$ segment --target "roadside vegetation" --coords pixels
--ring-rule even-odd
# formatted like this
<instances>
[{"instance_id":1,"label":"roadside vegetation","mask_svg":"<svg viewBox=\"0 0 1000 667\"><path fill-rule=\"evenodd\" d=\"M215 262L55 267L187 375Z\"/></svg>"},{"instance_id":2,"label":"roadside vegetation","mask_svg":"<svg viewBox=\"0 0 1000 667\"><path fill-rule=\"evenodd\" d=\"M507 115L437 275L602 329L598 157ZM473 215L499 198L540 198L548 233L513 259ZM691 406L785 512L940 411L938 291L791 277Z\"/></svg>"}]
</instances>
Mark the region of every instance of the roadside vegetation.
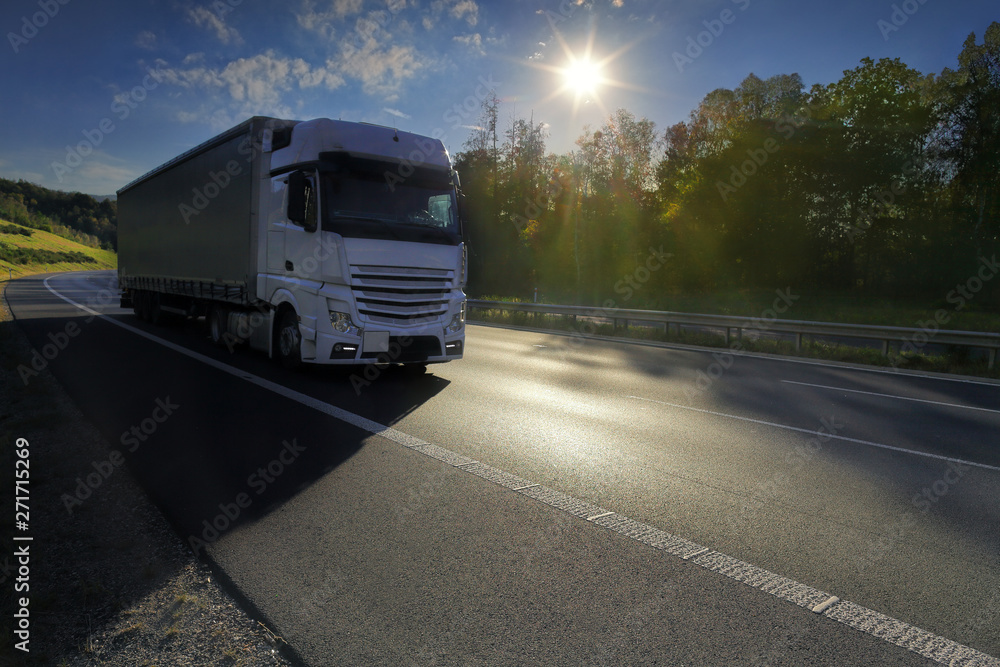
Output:
<instances>
[{"instance_id":1,"label":"roadside vegetation","mask_svg":"<svg viewBox=\"0 0 1000 667\"><path fill-rule=\"evenodd\" d=\"M900 349L900 343L892 343L889 356L883 356L880 345L872 342L835 343L804 334L801 348L796 350L793 340L779 340L766 336L758 337L748 329L736 344L734 334L728 346L723 334L694 329L680 329L673 325L668 332L662 325L648 325L633 321L626 327L621 321L617 329L598 307L593 309L594 317L580 317L472 308L468 316L469 321L539 330L631 339L696 346L725 348L735 346L741 351L813 358L908 370L967 375L1000 379L1000 363L988 370L985 351L959 346L929 346L917 352ZM842 301L828 295L803 295L783 317L787 319L919 328L919 323L928 320L938 308L949 309L948 305L901 300ZM662 309L675 312L725 315L752 318L760 317L775 299L773 291L680 297ZM954 313L947 328L952 330L1000 332L1000 317L997 313L977 311ZM482 300L514 303L531 301L487 294ZM629 304L629 308L661 310Z\"/></svg>"},{"instance_id":2,"label":"roadside vegetation","mask_svg":"<svg viewBox=\"0 0 1000 667\"><path fill-rule=\"evenodd\" d=\"M53 190L22 180L15 181L0 178L0 219L5 219L23 226L50 232L89 247L113 250L117 248L117 203L111 196L97 197L76 192L70 193Z\"/></svg>"},{"instance_id":3,"label":"roadside vegetation","mask_svg":"<svg viewBox=\"0 0 1000 667\"><path fill-rule=\"evenodd\" d=\"M50 232L0 220L0 282L13 278L42 273L87 270L116 269L118 256L111 250L89 247Z\"/></svg>"},{"instance_id":4,"label":"roadside vegetation","mask_svg":"<svg viewBox=\"0 0 1000 667\"><path fill-rule=\"evenodd\" d=\"M572 152L560 156L546 152L546 126L510 112L496 96L486 97L474 130L456 158L467 198L471 296L510 295L530 302L535 292L550 303L596 307L613 298L617 307L758 316L777 288L803 295L784 318L913 327L943 308L950 316L946 328L999 332L1000 311L1000 104L1000 21L960 43L958 67L935 73L920 72L897 59L863 59L838 80L806 88L798 73L779 74L763 79L749 72L736 88L711 91L684 121L663 129L625 109L614 110L599 128L585 127Z\"/></svg>"}]
</instances>

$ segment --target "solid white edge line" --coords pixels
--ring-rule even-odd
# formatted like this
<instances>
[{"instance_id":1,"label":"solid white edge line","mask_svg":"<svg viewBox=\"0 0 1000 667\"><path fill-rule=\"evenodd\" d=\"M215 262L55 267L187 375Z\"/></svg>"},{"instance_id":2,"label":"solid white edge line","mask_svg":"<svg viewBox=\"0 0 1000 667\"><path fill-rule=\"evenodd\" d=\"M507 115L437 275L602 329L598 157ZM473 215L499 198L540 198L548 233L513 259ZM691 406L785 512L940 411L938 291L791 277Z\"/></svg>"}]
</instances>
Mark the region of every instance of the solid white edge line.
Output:
<instances>
[{"instance_id":1,"label":"solid white edge line","mask_svg":"<svg viewBox=\"0 0 1000 667\"><path fill-rule=\"evenodd\" d=\"M1000 659L853 603L841 601L845 603L834 608L843 610L831 616L829 606L822 612L825 617L943 664L976 664L985 667L1000 667ZM233 376L242 379L376 435L384 437L414 451L439 461L427 451L431 448L458 458L465 458L460 455L288 388L233 367L123 323L80 304L59 293L49 285L47 277L43 283L51 293L70 304L95 316ZM824 595L827 602L833 597L804 585L718 552L712 552L709 557L693 563L773 596L802 606L802 595L814 598ZM596 525L629 537L635 541L649 545L649 536L656 536L663 543L679 539L669 533L618 515L625 526L641 528L645 539L639 539L622 525L602 523ZM545 498L534 498L556 509L553 501L547 502ZM587 504L558 491L558 496ZM484 479L472 469L457 468ZM695 554L703 555L709 550L704 548ZM598 516L608 516L616 512L608 512ZM482 467L496 470L483 463Z\"/></svg>"},{"instance_id":2,"label":"solid white edge line","mask_svg":"<svg viewBox=\"0 0 1000 667\"><path fill-rule=\"evenodd\" d=\"M784 383L817 388L861 394L894 399L932 404L942 406L981 411L1000 414L1000 410L936 401L927 399L923 399L859 390L809 383L787 380L782 380L779 382Z\"/></svg>"},{"instance_id":3,"label":"solid white edge line","mask_svg":"<svg viewBox=\"0 0 1000 667\"><path fill-rule=\"evenodd\" d=\"M831 596L830 598L812 608L813 613L821 614L833 605L840 601L840 598L836 596Z\"/></svg>"},{"instance_id":4,"label":"solid white edge line","mask_svg":"<svg viewBox=\"0 0 1000 667\"><path fill-rule=\"evenodd\" d=\"M931 453L917 451L889 445L817 431L735 415L677 404L636 396L629 396L627 398L655 403L666 406L763 425L781 429L799 432L824 438L833 439L929 458L1000 472L1000 467Z\"/></svg>"}]
</instances>

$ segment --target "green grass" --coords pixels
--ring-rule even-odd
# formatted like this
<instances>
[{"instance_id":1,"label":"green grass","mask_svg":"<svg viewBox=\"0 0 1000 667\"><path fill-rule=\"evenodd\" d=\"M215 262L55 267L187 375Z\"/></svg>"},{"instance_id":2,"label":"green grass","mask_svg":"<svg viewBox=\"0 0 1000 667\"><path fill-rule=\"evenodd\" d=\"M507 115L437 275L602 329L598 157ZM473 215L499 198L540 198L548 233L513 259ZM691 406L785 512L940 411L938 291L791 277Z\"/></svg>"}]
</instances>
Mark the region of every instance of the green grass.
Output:
<instances>
[{"instance_id":1,"label":"green grass","mask_svg":"<svg viewBox=\"0 0 1000 667\"><path fill-rule=\"evenodd\" d=\"M0 282L13 278L42 273L84 270L104 270L117 268L117 257L114 252L89 247L51 233L18 225L0 220L2 232L0 236ZM28 231L30 235L19 233L11 233L15 228Z\"/></svg>"},{"instance_id":2,"label":"green grass","mask_svg":"<svg viewBox=\"0 0 1000 667\"><path fill-rule=\"evenodd\" d=\"M791 295L798 297L786 311L778 315L779 319L919 328L918 323L933 318L937 310L944 310L948 318L944 328L952 330L1000 332L1000 295L989 297L989 286L964 303L960 310L947 300L952 288L944 289L925 298L892 298L867 295L851 292L813 291L791 289ZM617 309L637 309L758 318L773 306L778 294L773 290L751 289L729 289L705 293L675 293L651 295L638 292L632 300L614 302ZM528 302L532 300L492 295L480 298L487 301ZM557 303L540 297L538 302ZM598 303L587 304L597 309ZM566 300L560 305L570 305Z\"/></svg>"}]
</instances>

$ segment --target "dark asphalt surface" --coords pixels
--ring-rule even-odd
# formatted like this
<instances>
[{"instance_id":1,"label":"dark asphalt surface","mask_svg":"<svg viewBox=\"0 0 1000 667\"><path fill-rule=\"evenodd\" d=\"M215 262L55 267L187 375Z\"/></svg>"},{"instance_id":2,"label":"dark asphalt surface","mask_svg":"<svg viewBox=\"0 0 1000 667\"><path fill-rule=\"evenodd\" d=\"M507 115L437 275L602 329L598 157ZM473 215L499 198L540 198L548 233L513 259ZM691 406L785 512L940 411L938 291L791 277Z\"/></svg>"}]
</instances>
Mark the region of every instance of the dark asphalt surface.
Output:
<instances>
[{"instance_id":1,"label":"dark asphalt surface","mask_svg":"<svg viewBox=\"0 0 1000 667\"><path fill-rule=\"evenodd\" d=\"M19 325L39 351L71 322L80 328L49 365L83 411L125 458L184 539L211 558L307 664L933 664L917 655L464 472L125 329L81 312L50 293L39 277L11 282L6 295ZM347 372L326 368L290 374L255 352L214 348L200 325L156 329L99 298L112 273L62 275L49 281L55 289L130 326L257 377L740 559L992 655L1000 655L1000 389L995 384L922 378L812 364L606 342L471 326L465 360L435 367L421 379L387 371L356 395ZM135 426L142 437L137 447L127 436Z\"/></svg>"}]
</instances>

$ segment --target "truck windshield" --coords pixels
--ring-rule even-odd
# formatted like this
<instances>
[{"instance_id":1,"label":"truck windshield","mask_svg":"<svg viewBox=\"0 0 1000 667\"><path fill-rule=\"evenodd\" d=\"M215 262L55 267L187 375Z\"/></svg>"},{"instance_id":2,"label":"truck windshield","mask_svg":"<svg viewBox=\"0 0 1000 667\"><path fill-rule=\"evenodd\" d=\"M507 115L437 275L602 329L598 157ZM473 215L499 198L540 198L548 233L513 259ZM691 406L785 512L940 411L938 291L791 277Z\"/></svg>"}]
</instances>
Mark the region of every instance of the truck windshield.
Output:
<instances>
[{"instance_id":1,"label":"truck windshield","mask_svg":"<svg viewBox=\"0 0 1000 667\"><path fill-rule=\"evenodd\" d=\"M461 240L454 188L442 181L424 181L413 179L391 183L380 173L332 173L323 173L323 229L347 237L378 238L457 245Z\"/></svg>"}]
</instances>

